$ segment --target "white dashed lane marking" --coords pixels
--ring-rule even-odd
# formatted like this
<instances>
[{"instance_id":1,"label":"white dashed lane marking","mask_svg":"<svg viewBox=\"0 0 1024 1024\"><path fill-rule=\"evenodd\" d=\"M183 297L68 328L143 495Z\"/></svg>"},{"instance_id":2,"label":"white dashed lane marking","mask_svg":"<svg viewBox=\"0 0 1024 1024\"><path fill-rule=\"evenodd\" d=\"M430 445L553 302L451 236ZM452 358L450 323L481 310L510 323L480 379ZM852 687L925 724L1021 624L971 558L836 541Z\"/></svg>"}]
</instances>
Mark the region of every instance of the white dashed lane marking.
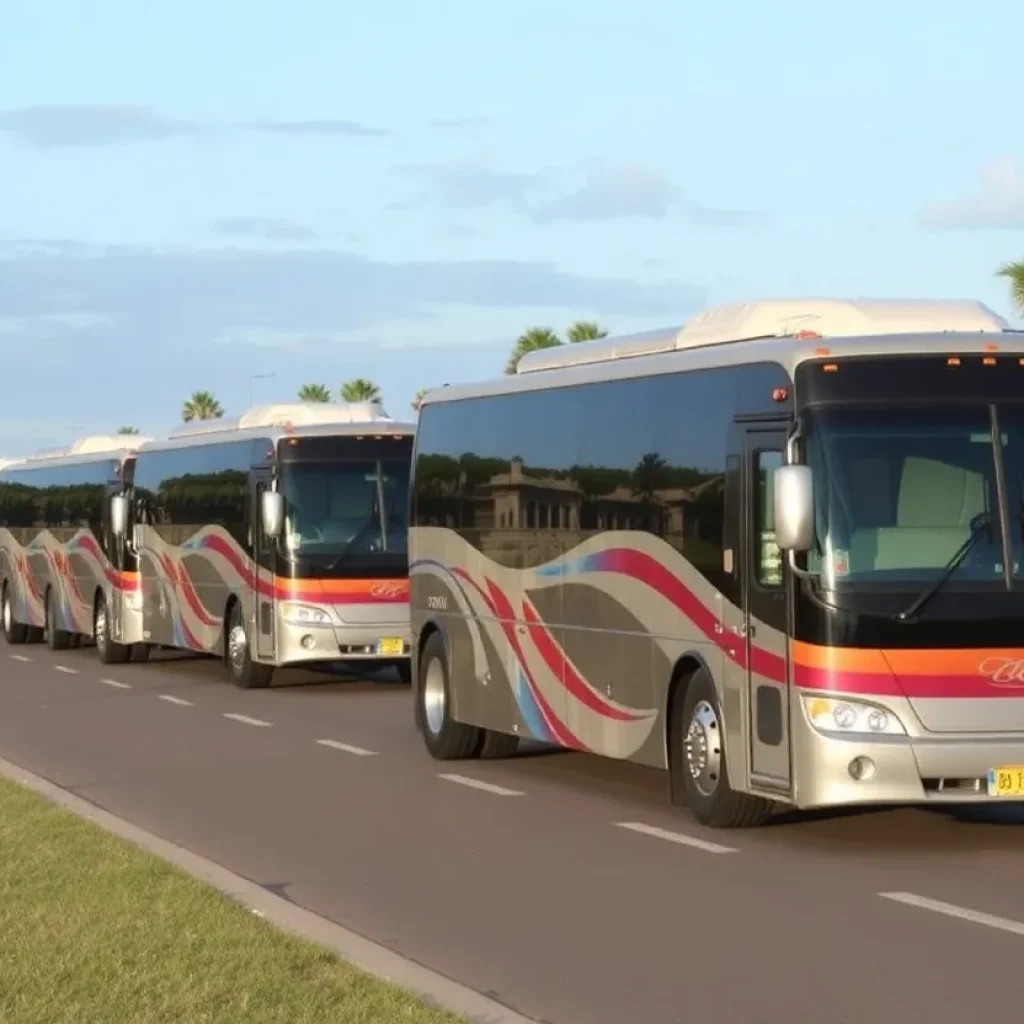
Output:
<instances>
[{"instance_id":1,"label":"white dashed lane marking","mask_svg":"<svg viewBox=\"0 0 1024 1024\"><path fill-rule=\"evenodd\" d=\"M132 689L131 684L126 683L111 679L102 679L101 682L105 685L115 688L122 689Z\"/></svg>"},{"instance_id":2,"label":"white dashed lane marking","mask_svg":"<svg viewBox=\"0 0 1024 1024\"><path fill-rule=\"evenodd\" d=\"M158 695L161 700L180 706L193 706L193 702L173 695L166 694Z\"/></svg>"},{"instance_id":3,"label":"white dashed lane marking","mask_svg":"<svg viewBox=\"0 0 1024 1024\"><path fill-rule=\"evenodd\" d=\"M327 747L357 756L376 756L377 752L331 739L319 739L315 743Z\"/></svg>"},{"instance_id":4,"label":"white dashed lane marking","mask_svg":"<svg viewBox=\"0 0 1024 1024\"><path fill-rule=\"evenodd\" d=\"M439 778L471 788L501 796L522 796L526 794L522 791L510 789L458 774L450 773L439 774Z\"/></svg>"},{"instance_id":5,"label":"white dashed lane marking","mask_svg":"<svg viewBox=\"0 0 1024 1024\"><path fill-rule=\"evenodd\" d=\"M224 713L223 717L245 724L258 727L270 727L272 723L242 714L234 713Z\"/></svg>"},{"instance_id":6,"label":"white dashed lane marking","mask_svg":"<svg viewBox=\"0 0 1024 1024\"><path fill-rule=\"evenodd\" d=\"M30 662L31 658L27 656L23 655L15 654L9 655L13 660L24 663Z\"/></svg>"},{"instance_id":7,"label":"white dashed lane marking","mask_svg":"<svg viewBox=\"0 0 1024 1024\"><path fill-rule=\"evenodd\" d=\"M79 674L79 670L71 667L58 664L54 666L55 670L62 673L67 674Z\"/></svg>"},{"instance_id":8,"label":"white dashed lane marking","mask_svg":"<svg viewBox=\"0 0 1024 1024\"><path fill-rule=\"evenodd\" d=\"M710 853L719 854L740 852L737 848L730 847L704 840L684 834L666 830L638 822L614 822L614 826L645 835L678 844L692 847Z\"/></svg>"},{"instance_id":9,"label":"white dashed lane marking","mask_svg":"<svg viewBox=\"0 0 1024 1024\"><path fill-rule=\"evenodd\" d=\"M953 904L905 892L887 892L877 894L884 899L958 919L1024 937L1024 923L1010 919L988 914Z\"/></svg>"}]
</instances>

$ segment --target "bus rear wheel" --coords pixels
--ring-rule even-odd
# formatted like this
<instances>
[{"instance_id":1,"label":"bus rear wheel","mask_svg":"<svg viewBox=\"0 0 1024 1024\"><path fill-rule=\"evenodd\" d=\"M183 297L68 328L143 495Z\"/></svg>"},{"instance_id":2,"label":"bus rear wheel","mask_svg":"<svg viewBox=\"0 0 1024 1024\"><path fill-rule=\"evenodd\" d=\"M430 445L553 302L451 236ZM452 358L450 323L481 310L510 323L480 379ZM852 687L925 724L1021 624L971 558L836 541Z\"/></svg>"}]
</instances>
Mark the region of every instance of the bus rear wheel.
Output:
<instances>
[{"instance_id":1,"label":"bus rear wheel","mask_svg":"<svg viewBox=\"0 0 1024 1024\"><path fill-rule=\"evenodd\" d=\"M49 649L54 651L65 650L71 647L72 634L56 627L56 619L52 589L47 589L45 597L45 640Z\"/></svg>"},{"instance_id":2,"label":"bus rear wheel","mask_svg":"<svg viewBox=\"0 0 1024 1024\"><path fill-rule=\"evenodd\" d=\"M5 582L3 586L2 599L2 621L4 636L7 643L13 645L27 643L29 631L27 626L14 620L9 584Z\"/></svg>"},{"instance_id":3,"label":"bus rear wheel","mask_svg":"<svg viewBox=\"0 0 1024 1024\"><path fill-rule=\"evenodd\" d=\"M273 667L253 661L249 642L244 625L241 602L235 600L227 617L227 627L225 641L225 661L233 680L238 687L247 689L264 688L270 685L273 675Z\"/></svg>"},{"instance_id":4,"label":"bus rear wheel","mask_svg":"<svg viewBox=\"0 0 1024 1024\"><path fill-rule=\"evenodd\" d=\"M710 674L703 667L692 676L683 698L673 701L671 727L673 757L670 765L674 801L687 803L698 822L708 827L723 828L758 827L770 817L775 805L770 801L734 790L730 783L721 711L717 692Z\"/></svg>"},{"instance_id":5,"label":"bus rear wheel","mask_svg":"<svg viewBox=\"0 0 1024 1024\"><path fill-rule=\"evenodd\" d=\"M100 661L106 664L121 664L127 662L132 651L130 647L112 642L110 635L110 628L109 617L106 602L104 596L98 596L94 613L94 640Z\"/></svg>"},{"instance_id":6,"label":"bus rear wheel","mask_svg":"<svg viewBox=\"0 0 1024 1024\"><path fill-rule=\"evenodd\" d=\"M444 641L440 633L433 633L424 644L421 652L415 699L415 713L416 723L430 755L437 760L452 760L473 758L478 755L484 740L484 731L480 728L455 721L451 714L451 678Z\"/></svg>"}]
</instances>

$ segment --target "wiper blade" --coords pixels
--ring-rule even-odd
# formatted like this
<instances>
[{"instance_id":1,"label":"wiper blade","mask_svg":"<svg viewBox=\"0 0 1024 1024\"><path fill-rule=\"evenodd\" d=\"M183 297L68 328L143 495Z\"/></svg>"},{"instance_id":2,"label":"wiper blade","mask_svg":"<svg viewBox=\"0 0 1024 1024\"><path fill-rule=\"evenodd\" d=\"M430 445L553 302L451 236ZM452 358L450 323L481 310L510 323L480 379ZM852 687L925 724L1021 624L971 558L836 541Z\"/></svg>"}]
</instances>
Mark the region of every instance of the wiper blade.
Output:
<instances>
[{"instance_id":1,"label":"wiper blade","mask_svg":"<svg viewBox=\"0 0 1024 1024\"><path fill-rule=\"evenodd\" d=\"M974 517L971 522L971 532L969 536L954 553L944 567L942 573L936 581L916 598L905 610L894 616L897 621L908 621L919 613L941 590L964 561L979 540L992 525L990 514L986 512Z\"/></svg>"}]
</instances>

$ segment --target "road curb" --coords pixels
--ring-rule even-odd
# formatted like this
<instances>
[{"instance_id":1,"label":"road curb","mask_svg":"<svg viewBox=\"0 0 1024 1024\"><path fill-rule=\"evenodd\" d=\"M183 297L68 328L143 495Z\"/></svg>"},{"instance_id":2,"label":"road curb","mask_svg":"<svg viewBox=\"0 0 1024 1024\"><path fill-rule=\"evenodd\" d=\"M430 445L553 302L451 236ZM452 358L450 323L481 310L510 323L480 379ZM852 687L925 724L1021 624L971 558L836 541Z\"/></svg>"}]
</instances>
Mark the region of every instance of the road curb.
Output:
<instances>
[{"instance_id":1,"label":"road curb","mask_svg":"<svg viewBox=\"0 0 1024 1024\"><path fill-rule=\"evenodd\" d=\"M399 985L427 1002L454 1013L466 1016L474 1024L539 1024L533 1020L480 993L400 955L340 925L288 901L216 863L145 830L64 789L58 785L4 758L0 758L0 774L27 787L52 802L94 823L179 868L285 930L323 946L377 978Z\"/></svg>"}]
</instances>

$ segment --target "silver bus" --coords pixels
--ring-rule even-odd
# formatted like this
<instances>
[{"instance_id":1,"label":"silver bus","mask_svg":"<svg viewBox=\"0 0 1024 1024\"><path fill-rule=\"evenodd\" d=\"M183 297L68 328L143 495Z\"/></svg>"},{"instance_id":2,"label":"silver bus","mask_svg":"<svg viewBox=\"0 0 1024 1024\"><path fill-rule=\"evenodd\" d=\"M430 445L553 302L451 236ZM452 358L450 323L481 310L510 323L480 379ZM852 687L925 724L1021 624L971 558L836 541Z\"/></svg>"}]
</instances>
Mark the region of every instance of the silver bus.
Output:
<instances>
[{"instance_id":1,"label":"silver bus","mask_svg":"<svg viewBox=\"0 0 1024 1024\"><path fill-rule=\"evenodd\" d=\"M139 561L144 643L221 657L235 684L247 688L270 686L275 667L341 661L392 668L409 681L408 559L408 488L414 425L393 420L376 404L299 403L253 407L238 418L194 421L175 428L167 438L148 442L138 452L131 489L111 499L111 521Z\"/></svg>"},{"instance_id":2,"label":"silver bus","mask_svg":"<svg viewBox=\"0 0 1024 1024\"><path fill-rule=\"evenodd\" d=\"M671 799L714 827L757 826L777 808L1024 800L1024 336L979 302L817 300L745 302L706 310L683 327L538 351L523 359L516 374L492 382L433 390L422 403L415 451L410 556L415 719L429 753L437 759L509 756L524 739L667 769Z\"/></svg>"},{"instance_id":3,"label":"silver bus","mask_svg":"<svg viewBox=\"0 0 1024 1024\"><path fill-rule=\"evenodd\" d=\"M0 611L6 643L19 644L43 640L56 651L92 639L100 656L106 663L145 658L149 650L143 645L137 557L130 547L112 533L108 512L108 499L131 485L136 450L146 439L138 436L86 436L63 448L56 448L21 459L5 460L0 467Z\"/></svg>"}]
</instances>

